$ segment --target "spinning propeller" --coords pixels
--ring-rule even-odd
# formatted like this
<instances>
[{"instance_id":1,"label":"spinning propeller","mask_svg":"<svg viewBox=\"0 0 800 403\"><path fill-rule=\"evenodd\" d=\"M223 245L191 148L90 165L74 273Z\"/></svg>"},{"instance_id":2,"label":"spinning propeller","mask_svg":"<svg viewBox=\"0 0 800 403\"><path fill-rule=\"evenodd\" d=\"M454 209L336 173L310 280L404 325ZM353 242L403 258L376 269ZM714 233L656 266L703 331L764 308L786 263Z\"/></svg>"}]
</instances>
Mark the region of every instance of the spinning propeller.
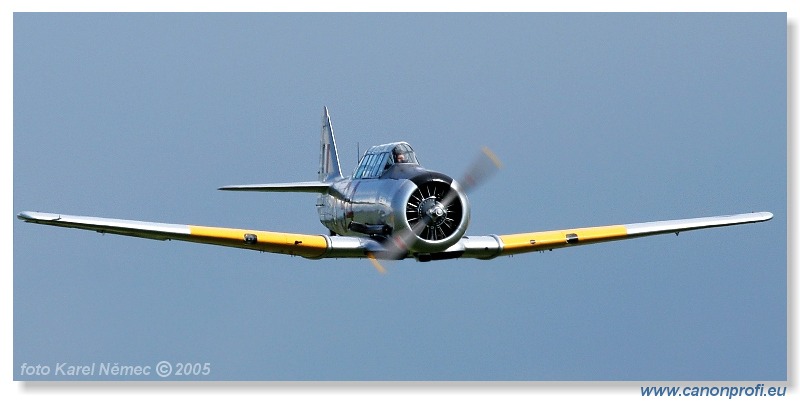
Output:
<instances>
[{"instance_id":1,"label":"spinning propeller","mask_svg":"<svg viewBox=\"0 0 800 403\"><path fill-rule=\"evenodd\" d=\"M377 255L369 253L368 257L379 272L386 273L386 269L378 260L399 260L405 258L409 252L409 247L417 238L429 241L435 241L445 239L454 233L460 224L464 206L463 207L458 192L449 185L443 182L430 182L420 186L413 192L406 205L406 216L411 230L401 227L390 236L383 244L385 250ZM481 151L458 182L463 192L467 194L489 179L502 165L499 159L488 147L482 147Z\"/></svg>"}]
</instances>

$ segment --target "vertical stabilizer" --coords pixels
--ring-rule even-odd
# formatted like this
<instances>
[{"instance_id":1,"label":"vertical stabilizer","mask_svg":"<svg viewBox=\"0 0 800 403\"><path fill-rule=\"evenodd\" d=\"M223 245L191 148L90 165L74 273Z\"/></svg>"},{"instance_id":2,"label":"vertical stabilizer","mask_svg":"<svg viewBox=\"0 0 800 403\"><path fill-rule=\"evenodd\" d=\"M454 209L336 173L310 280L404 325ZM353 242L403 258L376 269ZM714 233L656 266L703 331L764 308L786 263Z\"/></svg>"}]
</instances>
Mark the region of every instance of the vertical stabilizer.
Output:
<instances>
[{"instance_id":1,"label":"vertical stabilizer","mask_svg":"<svg viewBox=\"0 0 800 403\"><path fill-rule=\"evenodd\" d=\"M322 127L320 143L320 158L319 181L325 182L342 177L340 164L331 122L327 107L324 107L322 119Z\"/></svg>"}]
</instances>

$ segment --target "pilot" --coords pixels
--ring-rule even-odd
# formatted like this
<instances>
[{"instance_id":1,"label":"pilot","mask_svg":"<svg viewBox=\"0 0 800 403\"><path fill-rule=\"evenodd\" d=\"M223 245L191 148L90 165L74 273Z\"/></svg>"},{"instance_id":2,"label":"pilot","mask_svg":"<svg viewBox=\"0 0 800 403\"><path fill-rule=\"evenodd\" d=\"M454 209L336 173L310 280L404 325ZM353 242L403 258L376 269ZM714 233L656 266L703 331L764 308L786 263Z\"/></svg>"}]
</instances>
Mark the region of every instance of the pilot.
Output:
<instances>
[{"instance_id":1,"label":"pilot","mask_svg":"<svg viewBox=\"0 0 800 403\"><path fill-rule=\"evenodd\" d=\"M395 163L405 163L406 161L405 155L397 148L396 147L393 151L394 159Z\"/></svg>"}]
</instances>

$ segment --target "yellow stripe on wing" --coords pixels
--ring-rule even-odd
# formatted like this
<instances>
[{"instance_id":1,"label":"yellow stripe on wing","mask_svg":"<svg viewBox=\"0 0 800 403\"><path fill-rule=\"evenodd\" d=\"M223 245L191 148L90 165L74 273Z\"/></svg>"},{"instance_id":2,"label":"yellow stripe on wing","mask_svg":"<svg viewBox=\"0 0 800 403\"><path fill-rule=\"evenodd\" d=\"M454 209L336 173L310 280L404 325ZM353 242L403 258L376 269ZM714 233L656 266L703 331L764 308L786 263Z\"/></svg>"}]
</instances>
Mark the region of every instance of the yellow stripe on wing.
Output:
<instances>
[{"instance_id":1,"label":"yellow stripe on wing","mask_svg":"<svg viewBox=\"0 0 800 403\"><path fill-rule=\"evenodd\" d=\"M627 236L627 230L625 226L621 225L615 225L611 226L593 227L573 229L526 233L499 236L502 242L503 247L501 255L505 255L551 249L582 244L620 239Z\"/></svg>"},{"instance_id":2,"label":"yellow stripe on wing","mask_svg":"<svg viewBox=\"0 0 800 403\"><path fill-rule=\"evenodd\" d=\"M225 228L198 226L189 225L190 237L199 242L227 246L259 250L266 252L294 255L310 258L319 258L328 250L327 240L322 235L310 235Z\"/></svg>"}]
</instances>

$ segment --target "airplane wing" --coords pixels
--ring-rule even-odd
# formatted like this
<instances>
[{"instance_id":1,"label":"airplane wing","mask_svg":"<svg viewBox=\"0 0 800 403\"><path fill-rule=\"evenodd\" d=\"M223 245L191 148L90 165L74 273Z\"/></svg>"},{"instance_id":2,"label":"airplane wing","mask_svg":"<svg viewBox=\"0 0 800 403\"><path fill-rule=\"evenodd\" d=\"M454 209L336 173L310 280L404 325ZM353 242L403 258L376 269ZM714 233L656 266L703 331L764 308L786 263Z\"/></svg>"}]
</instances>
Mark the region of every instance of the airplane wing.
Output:
<instances>
[{"instance_id":1,"label":"airplane wing","mask_svg":"<svg viewBox=\"0 0 800 403\"><path fill-rule=\"evenodd\" d=\"M650 222L538 232L524 233L507 235L473 236L465 237L457 244L450 248L450 253L464 253L459 257L468 258L490 259L499 256L511 255L574 246L628 239L654 235L675 233L708 228L760 222L770 220L774 214L767 212L753 213L686 219Z\"/></svg>"},{"instance_id":2,"label":"airplane wing","mask_svg":"<svg viewBox=\"0 0 800 403\"><path fill-rule=\"evenodd\" d=\"M92 230L98 232L160 240L176 240L255 250L266 252L300 256L312 259L327 257L367 257L368 252L380 249L380 244L369 239L354 237L298 234L241 229L149 222L35 212L23 212L18 214L18 218L27 222L55 226Z\"/></svg>"},{"instance_id":3,"label":"airplane wing","mask_svg":"<svg viewBox=\"0 0 800 403\"><path fill-rule=\"evenodd\" d=\"M18 213L18 219L32 223L90 230L98 232L160 240L175 240L209 244L297 256L313 259L328 258L364 258L381 255L385 250L380 243L369 238L344 236L312 235L190 225L161 223L33 212ZM490 259L495 257L648 236L709 228L767 221L773 217L772 213L762 212L732 215L582 228L505 235L465 236L456 244L444 251L436 254L416 256L421 261L456 258Z\"/></svg>"}]
</instances>

